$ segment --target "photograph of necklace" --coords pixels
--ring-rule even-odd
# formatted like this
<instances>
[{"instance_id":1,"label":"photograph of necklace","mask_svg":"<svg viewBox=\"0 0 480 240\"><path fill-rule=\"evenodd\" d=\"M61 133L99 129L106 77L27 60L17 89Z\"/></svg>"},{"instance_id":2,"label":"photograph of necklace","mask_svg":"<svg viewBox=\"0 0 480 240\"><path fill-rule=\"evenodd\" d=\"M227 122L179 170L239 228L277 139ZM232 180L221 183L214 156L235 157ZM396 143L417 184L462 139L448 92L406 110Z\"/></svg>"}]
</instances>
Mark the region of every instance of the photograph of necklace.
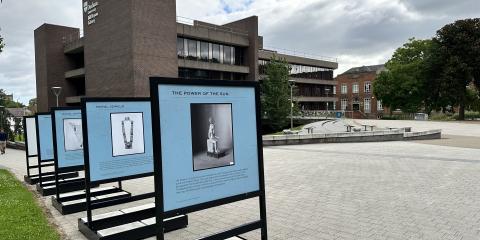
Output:
<instances>
[{"instance_id":1,"label":"photograph of necklace","mask_svg":"<svg viewBox=\"0 0 480 240\"><path fill-rule=\"evenodd\" d=\"M125 147L125 149L132 149L133 139L133 127L134 122L128 117L125 117L125 120L122 121L122 131ZM130 135L128 140L127 141L127 136L125 128L125 124L127 123L127 125L129 121L130 123Z\"/></svg>"}]
</instances>

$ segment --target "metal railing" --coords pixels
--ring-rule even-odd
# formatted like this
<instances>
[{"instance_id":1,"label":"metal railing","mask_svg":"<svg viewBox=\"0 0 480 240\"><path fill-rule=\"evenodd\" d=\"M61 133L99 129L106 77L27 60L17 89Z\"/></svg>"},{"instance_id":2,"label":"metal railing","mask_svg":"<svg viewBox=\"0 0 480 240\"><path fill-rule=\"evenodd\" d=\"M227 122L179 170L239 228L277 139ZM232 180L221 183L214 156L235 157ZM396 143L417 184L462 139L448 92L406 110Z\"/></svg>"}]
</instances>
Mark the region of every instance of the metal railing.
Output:
<instances>
[{"instance_id":1,"label":"metal railing","mask_svg":"<svg viewBox=\"0 0 480 240\"><path fill-rule=\"evenodd\" d=\"M306 51L293 50L281 48L270 46L264 46L262 50L268 51L272 51L277 53L282 54L300 57L313 59L317 60L328 61L338 63L338 58L331 57L313 54L305 52Z\"/></svg>"}]
</instances>

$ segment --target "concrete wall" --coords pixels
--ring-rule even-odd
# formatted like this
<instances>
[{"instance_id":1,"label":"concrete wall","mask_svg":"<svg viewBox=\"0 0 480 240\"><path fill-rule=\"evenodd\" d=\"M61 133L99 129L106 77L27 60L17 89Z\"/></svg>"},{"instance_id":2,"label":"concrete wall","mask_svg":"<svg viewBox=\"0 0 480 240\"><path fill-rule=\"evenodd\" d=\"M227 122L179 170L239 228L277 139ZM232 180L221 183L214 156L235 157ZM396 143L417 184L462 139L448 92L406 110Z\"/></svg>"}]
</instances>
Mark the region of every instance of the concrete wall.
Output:
<instances>
[{"instance_id":1,"label":"concrete wall","mask_svg":"<svg viewBox=\"0 0 480 240\"><path fill-rule=\"evenodd\" d=\"M86 95L90 97L120 97L124 96L133 97L140 97L149 96L149 76L178 77L178 70L176 50L176 14L174 10L176 6L175 0L144 0L140 1L130 0L98 0L97 11L98 15L94 24L88 25L87 20L88 15L84 13L85 50L86 88Z\"/></svg>"},{"instance_id":2,"label":"concrete wall","mask_svg":"<svg viewBox=\"0 0 480 240\"><path fill-rule=\"evenodd\" d=\"M293 145L303 144L326 143L338 143L361 142L369 142L392 141L399 141L403 140L403 132L399 132L385 133L381 132L357 133L345 133L323 134L297 135L290 135L268 136L263 136L263 145L266 146Z\"/></svg>"},{"instance_id":3,"label":"concrete wall","mask_svg":"<svg viewBox=\"0 0 480 240\"><path fill-rule=\"evenodd\" d=\"M224 26L233 28L248 32L249 46L245 53L244 60L245 58L245 65L250 68L250 72L247 76L246 80L255 81L259 80L258 59L259 59L258 54L260 48L260 44L258 34L258 16L252 16L247 18L226 24Z\"/></svg>"},{"instance_id":4,"label":"concrete wall","mask_svg":"<svg viewBox=\"0 0 480 240\"><path fill-rule=\"evenodd\" d=\"M97 9L98 15L94 24L88 25L87 20L88 14L83 13L85 70L85 80L86 96L91 97L134 96L132 33L132 1L128 0L117 1L115 0L99 0Z\"/></svg>"},{"instance_id":5,"label":"concrete wall","mask_svg":"<svg viewBox=\"0 0 480 240\"><path fill-rule=\"evenodd\" d=\"M396 141L419 140L441 139L441 130L435 130L420 132L406 132L402 129L399 130L387 131L361 132L355 133L341 133L319 134L291 135L271 135L263 136L263 145L266 146L293 145L321 143L339 143L362 142L373 142Z\"/></svg>"},{"instance_id":6,"label":"concrete wall","mask_svg":"<svg viewBox=\"0 0 480 240\"><path fill-rule=\"evenodd\" d=\"M150 96L149 77L153 76L166 77L178 77L177 37L176 12L176 0L132 0L133 6L132 12L133 16L133 59L135 96L139 97Z\"/></svg>"},{"instance_id":7,"label":"concrete wall","mask_svg":"<svg viewBox=\"0 0 480 240\"><path fill-rule=\"evenodd\" d=\"M235 30L229 30L229 28L223 28L216 25L206 23L198 21L195 21L196 25L193 26L180 23L177 23L177 34L183 37L196 39L211 42L211 41L220 43L230 45L245 47L249 47L249 40L248 35L241 33L231 32Z\"/></svg>"},{"instance_id":8,"label":"concrete wall","mask_svg":"<svg viewBox=\"0 0 480 240\"><path fill-rule=\"evenodd\" d=\"M74 64L64 53L64 41L66 36L79 34L79 29L48 24L44 24L34 31L35 51L36 85L38 112L45 112L49 111L50 107L56 106L56 98L51 91L51 87L56 86L62 87L62 91L59 101L59 106L65 106L65 96L71 96L76 94L75 88L68 83L65 79L65 72L74 68Z\"/></svg>"}]
</instances>

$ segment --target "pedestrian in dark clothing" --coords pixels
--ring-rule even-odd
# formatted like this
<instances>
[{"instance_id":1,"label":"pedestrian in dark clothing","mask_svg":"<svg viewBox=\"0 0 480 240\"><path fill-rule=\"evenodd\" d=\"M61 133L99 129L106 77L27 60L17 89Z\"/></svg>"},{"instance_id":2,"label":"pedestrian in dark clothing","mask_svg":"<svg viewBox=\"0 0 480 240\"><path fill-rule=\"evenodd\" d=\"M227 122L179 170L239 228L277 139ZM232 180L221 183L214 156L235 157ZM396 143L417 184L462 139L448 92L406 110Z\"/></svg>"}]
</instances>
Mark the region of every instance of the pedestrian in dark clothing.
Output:
<instances>
[{"instance_id":1,"label":"pedestrian in dark clothing","mask_svg":"<svg viewBox=\"0 0 480 240\"><path fill-rule=\"evenodd\" d=\"M0 151L2 155L5 154L6 146L6 142L8 138L7 132L6 134L4 131L4 129L0 129Z\"/></svg>"}]
</instances>

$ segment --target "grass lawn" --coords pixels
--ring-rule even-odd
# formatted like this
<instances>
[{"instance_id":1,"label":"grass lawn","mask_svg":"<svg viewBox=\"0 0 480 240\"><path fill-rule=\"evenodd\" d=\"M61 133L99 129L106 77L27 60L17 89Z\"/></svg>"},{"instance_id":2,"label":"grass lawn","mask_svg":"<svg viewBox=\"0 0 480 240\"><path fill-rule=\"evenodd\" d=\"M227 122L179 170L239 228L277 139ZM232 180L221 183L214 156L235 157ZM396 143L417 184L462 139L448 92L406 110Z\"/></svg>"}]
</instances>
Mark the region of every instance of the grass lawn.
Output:
<instances>
[{"instance_id":1,"label":"grass lawn","mask_svg":"<svg viewBox=\"0 0 480 240\"><path fill-rule=\"evenodd\" d=\"M46 240L53 240L60 239L58 232L51 226L49 224L44 214L36 202L32 193L30 192L13 176L8 171L0 169L0 239L3 240L25 239Z\"/></svg>"}]
</instances>

